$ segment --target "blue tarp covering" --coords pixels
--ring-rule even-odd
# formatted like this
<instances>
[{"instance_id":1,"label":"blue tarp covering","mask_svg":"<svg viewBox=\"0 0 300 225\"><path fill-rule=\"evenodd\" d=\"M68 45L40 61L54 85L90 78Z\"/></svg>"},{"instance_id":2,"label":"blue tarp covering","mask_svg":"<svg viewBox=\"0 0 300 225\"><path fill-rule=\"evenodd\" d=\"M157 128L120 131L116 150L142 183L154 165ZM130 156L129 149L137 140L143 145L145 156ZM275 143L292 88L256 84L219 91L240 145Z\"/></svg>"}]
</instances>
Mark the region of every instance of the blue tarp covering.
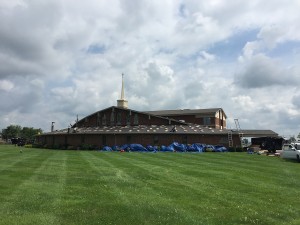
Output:
<instances>
[{"instance_id":1,"label":"blue tarp covering","mask_svg":"<svg viewBox=\"0 0 300 225\"><path fill-rule=\"evenodd\" d=\"M186 145L184 144L180 144L177 142L173 142L172 144L168 146L169 148L174 150L175 151L185 152L186 150Z\"/></svg>"},{"instance_id":2,"label":"blue tarp covering","mask_svg":"<svg viewBox=\"0 0 300 225\"><path fill-rule=\"evenodd\" d=\"M153 146L150 145L146 146L147 150L151 152L157 152L158 150L158 146Z\"/></svg>"},{"instance_id":3,"label":"blue tarp covering","mask_svg":"<svg viewBox=\"0 0 300 225\"><path fill-rule=\"evenodd\" d=\"M161 151L166 152L172 152L175 150L166 146L162 145L161 147Z\"/></svg>"},{"instance_id":4,"label":"blue tarp covering","mask_svg":"<svg viewBox=\"0 0 300 225\"><path fill-rule=\"evenodd\" d=\"M204 144L194 143L196 144L188 145L187 147L187 151L190 152L204 152L205 150L205 146Z\"/></svg>"},{"instance_id":5,"label":"blue tarp covering","mask_svg":"<svg viewBox=\"0 0 300 225\"><path fill-rule=\"evenodd\" d=\"M198 143L190 144L192 145L181 144L177 142L174 142L168 146L163 145L159 148L158 146L153 146L149 145L145 147L140 144L125 144L121 146L117 146L117 145L111 147L107 146L103 146L103 151L125 151L146 152L156 152L160 150L160 151L165 152L213 152L228 152L228 150L226 147L218 145L217 146Z\"/></svg>"},{"instance_id":6,"label":"blue tarp covering","mask_svg":"<svg viewBox=\"0 0 300 225\"><path fill-rule=\"evenodd\" d=\"M137 151L142 152L149 151L147 149L140 144L130 144L129 147L131 151Z\"/></svg>"},{"instance_id":7,"label":"blue tarp covering","mask_svg":"<svg viewBox=\"0 0 300 225\"><path fill-rule=\"evenodd\" d=\"M214 152L228 152L227 148L223 146L214 146Z\"/></svg>"},{"instance_id":8,"label":"blue tarp covering","mask_svg":"<svg viewBox=\"0 0 300 225\"><path fill-rule=\"evenodd\" d=\"M112 150L115 151L119 151L120 149L120 147L116 145L114 145L113 147L112 145Z\"/></svg>"},{"instance_id":9,"label":"blue tarp covering","mask_svg":"<svg viewBox=\"0 0 300 225\"><path fill-rule=\"evenodd\" d=\"M120 149L120 150L129 151L130 151L130 147L129 144L125 144L121 146Z\"/></svg>"},{"instance_id":10,"label":"blue tarp covering","mask_svg":"<svg viewBox=\"0 0 300 225\"><path fill-rule=\"evenodd\" d=\"M112 151L112 148L108 146L104 146L102 150L105 151Z\"/></svg>"},{"instance_id":11,"label":"blue tarp covering","mask_svg":"<svg viewBox=\"0 0 300 225\"><path fill-rule=\"evenodd\" d=\"M205 145L205 147L204 148L206 152L214 152L215 150L215 146L211 145Z\"/></svg>"}]
</instances>

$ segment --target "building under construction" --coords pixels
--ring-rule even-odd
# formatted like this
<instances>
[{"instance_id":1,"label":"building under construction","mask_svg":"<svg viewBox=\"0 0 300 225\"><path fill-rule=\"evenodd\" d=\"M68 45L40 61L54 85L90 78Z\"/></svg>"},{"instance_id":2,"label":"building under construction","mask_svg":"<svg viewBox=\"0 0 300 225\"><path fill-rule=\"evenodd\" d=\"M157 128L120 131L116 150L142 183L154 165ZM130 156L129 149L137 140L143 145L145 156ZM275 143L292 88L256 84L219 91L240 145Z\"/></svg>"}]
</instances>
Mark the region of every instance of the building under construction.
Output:
<instances>
[{"instance_id":1,"label":"building under construction","mask_svg":"<svg viewBox=\"0 0 300 225\"><path fill-rule=\"evenodd\" d=\"M213 145L220 145L228 147L242 147L242 139L246 137L261 137L266 136L277 137L278 134L270 130L241 130L236 119L236 129L226 129L226 122L227 117L222 108L202 109L165 110L157 111L137 111L128 108L128 103L124 95L124 84L122 78L122 84L121 97L117 102L117 106L112 106L102 110L93 113L79 120L77 119L76 123L70 127L60 130L54 130L52 121L52 127L51 132L42 134L37 136L36 142L40 145L47 147L61 147L66 148L69 146L76 148L83 146L92 146L96 148L100 148L104 146L121 146L125 144L139 143L145 146L150 145L155 146L168 145L174 142L185 144L201 143Z\"/></svg>"}]
</instances>

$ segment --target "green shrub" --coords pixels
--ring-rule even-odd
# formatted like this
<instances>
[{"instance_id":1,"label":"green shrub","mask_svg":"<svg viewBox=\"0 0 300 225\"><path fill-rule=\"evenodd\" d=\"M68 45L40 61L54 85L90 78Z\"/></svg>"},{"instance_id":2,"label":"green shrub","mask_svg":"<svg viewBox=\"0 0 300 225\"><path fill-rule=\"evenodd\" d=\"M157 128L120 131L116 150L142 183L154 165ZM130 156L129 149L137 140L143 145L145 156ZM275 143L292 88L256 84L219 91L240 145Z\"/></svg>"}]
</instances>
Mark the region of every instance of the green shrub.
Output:
<instances>
[{"instance_id":1,"label":"green shrub","mask_svg":"<svg viewBox=\"0 0 300 225\"><path fill-rule=\"evenodd\" d=\"M76 147L74 146L67 146L67 150L76 150Z\"/></svg>"},{"instance_id":2,"label":"green shrub","mask_svg":"<svg viewBox=\"0 0 300 225\"><path fill-rule=\"evenodd\" d=\"M245 150L241 147L229 147L228 150L230 152L242 152Z\"/></svg>"},{"instance_id":3,"label":"green shrub","mask_svg":"<svg viewBox=\"0 0 300 225\"><path fill-rule=\"evenodd\" d=\"M31 144L27 144L23 146L26 148L32 148L34 146Z\"/></svg>"}]
</instances>

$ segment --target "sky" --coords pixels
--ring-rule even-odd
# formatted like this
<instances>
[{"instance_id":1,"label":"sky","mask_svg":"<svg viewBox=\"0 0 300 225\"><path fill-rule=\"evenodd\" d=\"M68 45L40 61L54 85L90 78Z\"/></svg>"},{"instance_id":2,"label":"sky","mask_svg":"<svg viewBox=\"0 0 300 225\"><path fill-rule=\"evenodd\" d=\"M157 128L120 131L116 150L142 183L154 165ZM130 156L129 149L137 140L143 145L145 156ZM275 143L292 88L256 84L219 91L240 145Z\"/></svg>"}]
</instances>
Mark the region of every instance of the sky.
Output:
<instances>
[{"instance_id":1,"label":"sky","mask_svg":"<svg viewBox=\"0 0 300 225\"><path fill-rule=\"evenodd\" d=\"M12 124L43 129L45 133L51 130L51 122L55 122L55 129L63 129L74 123L78 114L79 119L105 108L115 105L121 94L122 73L124 72L125 96L131 109L141 111L171 109L188 109L223 108L227 116L227 128L235 128L234 119L238 119L241 129L270 129L283 136L299 135L300 126L300 0L249 1L239 0L224 1L220 0L112 0L108 1L102 0L0 0L0 130Z\"/></svg>"}]
</instances>

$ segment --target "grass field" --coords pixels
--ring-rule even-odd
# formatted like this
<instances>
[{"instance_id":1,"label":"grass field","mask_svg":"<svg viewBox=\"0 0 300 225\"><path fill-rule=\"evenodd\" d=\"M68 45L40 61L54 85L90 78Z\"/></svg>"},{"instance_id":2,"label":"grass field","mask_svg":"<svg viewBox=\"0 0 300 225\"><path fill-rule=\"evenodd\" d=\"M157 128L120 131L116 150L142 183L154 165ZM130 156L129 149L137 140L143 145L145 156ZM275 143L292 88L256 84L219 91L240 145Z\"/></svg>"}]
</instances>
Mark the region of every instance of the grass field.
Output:
<instances>
[{"instance_id":1,"label":"grass field","mask_svg":"<svg viewBox=\"0 0 300 225\"><path fill-rule=\"evenodd\" d=\"M23 149L23 153L18 152L21 148L0 144L0 224L10 225L15 224L137 224L231 224L300 224L300 164L292 161L287 161L279 158L238 153L205 153L201 154L185 153L132 153L48 150L36 149Z\"/></svg>"}]
</instances>

